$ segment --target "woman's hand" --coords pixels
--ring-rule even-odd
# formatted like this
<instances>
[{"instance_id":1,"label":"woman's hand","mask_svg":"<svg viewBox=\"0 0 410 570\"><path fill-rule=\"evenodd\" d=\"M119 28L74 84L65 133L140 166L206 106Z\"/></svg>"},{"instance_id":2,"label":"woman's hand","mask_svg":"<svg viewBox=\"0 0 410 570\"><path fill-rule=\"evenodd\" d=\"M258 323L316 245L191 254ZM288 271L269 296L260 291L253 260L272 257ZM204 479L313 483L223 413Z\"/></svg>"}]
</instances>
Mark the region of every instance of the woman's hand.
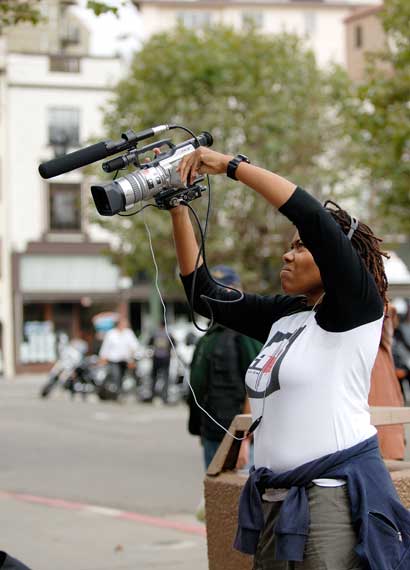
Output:
<instances>
[{"instance_id":1,"label":"woman's hand","mask_svg":"<svg viewBox=\"0 0 410 570\"><path fill-rule=\"evenodd\" d=\"M188 183L193 184L198 175L209 174L217 174L226 173L228 164L232 157L232 156L222 154L205 147L201 146L192 152L182 158L177 169L180 175L181 180L184 184Z\"/></svg>"},{"instance_id":2,"label":"woman's hand","mask_svg":"<svg viewBox=\"0 0 410 570\"><path fill-rule=\"evenodd\" d=\"M241 442L240 450L238 456L236 465L236 469L243 469L249 464L250 456L250 444L248 439L246 439Z\"/></svg>"}]
</instances>

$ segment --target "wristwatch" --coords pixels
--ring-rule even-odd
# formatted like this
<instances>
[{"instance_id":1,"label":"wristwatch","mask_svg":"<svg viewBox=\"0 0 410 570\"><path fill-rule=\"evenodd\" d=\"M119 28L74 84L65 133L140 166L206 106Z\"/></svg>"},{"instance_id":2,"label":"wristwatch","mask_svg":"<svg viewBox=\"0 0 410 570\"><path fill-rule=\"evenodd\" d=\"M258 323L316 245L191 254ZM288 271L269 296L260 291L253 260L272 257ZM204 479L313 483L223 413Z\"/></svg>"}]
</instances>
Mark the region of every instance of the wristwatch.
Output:
<instances>
[{"instance_id":1,"label":"wristwatch","mask_svg":"<svg viewBox=\"0 0 410 570\"><path fill-rule=\"evenodd\" d=\"M236 170L241 162L245 162L249 164L250 162L249 158L246 156L242 154L238 154L228 163L227 170L227 176L233 179L233 180L237 180L236 175Z\"/></svg>"}]
</instances>

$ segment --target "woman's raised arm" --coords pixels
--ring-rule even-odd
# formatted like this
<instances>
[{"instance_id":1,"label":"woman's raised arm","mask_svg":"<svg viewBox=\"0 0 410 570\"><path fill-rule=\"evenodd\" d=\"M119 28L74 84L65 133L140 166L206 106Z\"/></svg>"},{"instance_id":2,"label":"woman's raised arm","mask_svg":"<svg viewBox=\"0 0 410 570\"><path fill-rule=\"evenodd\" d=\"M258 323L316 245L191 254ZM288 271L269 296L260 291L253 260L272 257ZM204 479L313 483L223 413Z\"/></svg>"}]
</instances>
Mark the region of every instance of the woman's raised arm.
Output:
<instances>
[{"instance_id":1,"label":"woman's raised arm","mask_svg":"<svg viewBox=\"0 0 410 570\"><path fill-rule=\"evenodd\" d=\"M191 274L194 270L197 259L199 253L199 249L191 220L189 216L189 211L187 207L183 205L170 209L173 228L173 233L177 257L178 262L181 275L184 276ZM199 267L203 263L202 258L200 258L198 265Z\"/></svg>"},{"instance_id":2,"label":"woman's raised arm","mask_svg":"<svg viewBox=\"0 0 410 570\"><path fill-rule=\"evenodd\" d=\"M282 177L269 171L245 162L241 162L236 170L236 174L237 179L257 192L276 208L279 208L288 201L296 189L296 185ZM183 182L189 181L191 184L199 174L226 174L229 161L234 157L222 154L202 146L186 156L181 160L178 171Z\"/></svg>"}]
</instances>

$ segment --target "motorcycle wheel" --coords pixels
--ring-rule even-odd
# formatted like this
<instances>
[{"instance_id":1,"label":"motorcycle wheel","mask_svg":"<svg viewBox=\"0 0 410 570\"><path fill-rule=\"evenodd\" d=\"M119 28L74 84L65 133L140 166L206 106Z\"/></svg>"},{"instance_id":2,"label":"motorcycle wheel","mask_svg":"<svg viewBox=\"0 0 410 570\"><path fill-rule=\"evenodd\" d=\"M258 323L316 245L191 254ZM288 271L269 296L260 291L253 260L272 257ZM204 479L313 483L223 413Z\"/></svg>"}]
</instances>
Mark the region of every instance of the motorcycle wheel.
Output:
<instances>
[{"instance_id":1,"label":"motorcycle wheel","mask_svg":"<svg viewBox=\"0 0 410 570\"><path fill-rule=\"evenodd\" d=\"M103 401L114 401L118 399L118 387L116 384L111 381L105 381L98 391L98 397Z\"/></svg>"}]
</instances>

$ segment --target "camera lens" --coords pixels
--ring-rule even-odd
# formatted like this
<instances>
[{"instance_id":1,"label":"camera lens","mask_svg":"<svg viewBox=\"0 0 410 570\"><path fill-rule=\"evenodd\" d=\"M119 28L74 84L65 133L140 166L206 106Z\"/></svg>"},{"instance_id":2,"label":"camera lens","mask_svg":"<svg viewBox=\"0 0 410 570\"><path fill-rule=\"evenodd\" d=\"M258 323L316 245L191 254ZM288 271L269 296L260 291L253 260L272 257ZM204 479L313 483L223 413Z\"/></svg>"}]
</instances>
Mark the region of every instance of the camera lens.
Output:
<instances>
[{"instance_id":1,"label":"camera lens","mask_svg":"<svg viewBox=\"0 0 410 570\"><path fill-rule=\"evenodd\" d=\"M97 210L100 215L107 216L111 216L125 209L125 199L124 194L121 189L115 182L99 185L92 185L91 190L92 196Z\"/></svg>"}]
</instances>

